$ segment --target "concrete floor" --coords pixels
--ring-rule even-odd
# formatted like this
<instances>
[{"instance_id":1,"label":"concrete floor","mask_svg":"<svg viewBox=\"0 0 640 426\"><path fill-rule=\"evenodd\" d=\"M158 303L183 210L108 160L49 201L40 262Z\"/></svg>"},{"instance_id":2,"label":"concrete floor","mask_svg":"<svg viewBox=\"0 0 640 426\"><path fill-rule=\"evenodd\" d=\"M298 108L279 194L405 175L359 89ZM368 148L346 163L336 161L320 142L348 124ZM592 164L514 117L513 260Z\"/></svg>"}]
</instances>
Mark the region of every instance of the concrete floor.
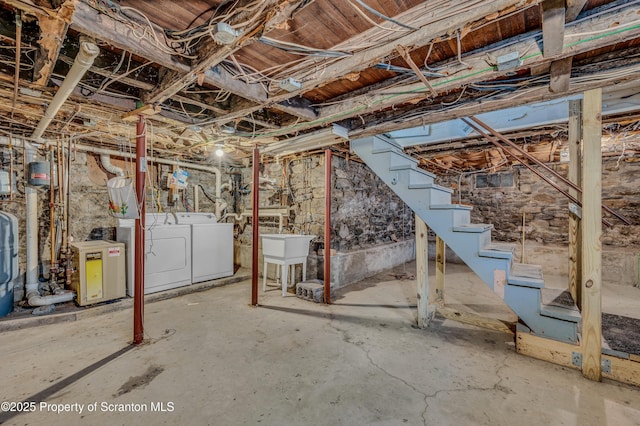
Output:
<instances>
[{"instance_id":1,"label":"concrete floor","mask_svg":"<svg viewBox=\"0 0 640 426\"><path fill-rule=\"evenodd\" d=\"M14 416L0 415L0 423L21 425L120 424L242 425L246 424L287 425L640 425L640 389L612 382L596 383L583 379L579 372L515 354L512 336L436 318L428 330L415 329L415 281L395 279L389 271L342 291L331 306L317 305L292 296L283 299L276 288L260 295L261 308L249 308L250 285L248 281L147 304L145 322L148 343L132 349L126 344L132 337L132 311L118 311L74 321L1 333L0 401L44 401L46 405L35 404L35 411ZM509 318L512 314L462 266L449 264L445 296L450 305L467 307L486 316ZM394 269L393 273L415 272L411 264ZM56 413L57 408L72 411Z\"/></svg>"}]
</instances>

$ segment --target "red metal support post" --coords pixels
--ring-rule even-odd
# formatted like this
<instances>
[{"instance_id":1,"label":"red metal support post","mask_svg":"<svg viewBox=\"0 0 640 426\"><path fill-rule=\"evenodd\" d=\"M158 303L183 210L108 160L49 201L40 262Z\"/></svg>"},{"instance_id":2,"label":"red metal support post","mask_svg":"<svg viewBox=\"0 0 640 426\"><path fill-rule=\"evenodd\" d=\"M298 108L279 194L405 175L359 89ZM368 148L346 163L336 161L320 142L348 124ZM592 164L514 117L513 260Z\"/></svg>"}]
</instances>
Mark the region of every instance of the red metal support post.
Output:
<instances>
[{"instance_id":1,"label":"red metal support post","mask_svg":"<svg viewBox=\"0 0 640 426\"><path fill-rule=\"evenodd\" d=\"M330 243L331 241L331 149L325 149L325 212L324 235L324 299L326 304L331 304L330 291L331 293L331 265L330 267L331 249Z\"/></svg>"},{"instance_id":2,"label":"red metal support post","mask_svg":"<svg viewBox=\"0 0 640 426\"><path fill-rule=\"evenodd\" d=\"M133 343L138 344L142 343L144 338L143 317L144 319L144 259L145 237L145 183L147 167L146 148L146 125L144 116L140 115L136 128L136 192L138 203L139 217L135 222L135 269L134 296L134 332Z\"/></svg>"},{"instance_id":3,"label":"red metal support post","mask_svg":"<svg viewBox=\"0 0 640 426\"><path fill-rule=\"evenodd\" d=\"M252 198L252 225L253 229L252 238L252 281L251 304L253 306L258 306L258 259L259 237L259 170L260 166L259 149L256 145L253 151L253 175ZM262 272L266 274L266 270Z\"/></svg>"}]
</instances>

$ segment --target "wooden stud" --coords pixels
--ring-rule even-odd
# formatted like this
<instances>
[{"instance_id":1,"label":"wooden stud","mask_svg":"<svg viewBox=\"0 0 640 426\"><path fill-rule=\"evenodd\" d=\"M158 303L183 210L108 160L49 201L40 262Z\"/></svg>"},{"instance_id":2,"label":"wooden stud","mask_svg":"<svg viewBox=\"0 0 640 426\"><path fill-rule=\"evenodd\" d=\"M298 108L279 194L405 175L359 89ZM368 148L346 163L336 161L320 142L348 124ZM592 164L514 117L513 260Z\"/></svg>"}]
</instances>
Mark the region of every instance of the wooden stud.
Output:
<instances>
[{"instance_id":1,"label":"wooden stud","mask_svg":"<svg viewBox=\"0 0 640 426\"><path fill-rule=\"evenodd\" d=\"M428 292L428 228L422 219L416 213L415 218L416 257L416 272L417 294L417 308L418 312L417 319L418 328L423 328L427 327L430 319Z\"/></svg>"},{"instance_id":2,"label":"wooden stud","mask_svg":"<svg viewBox=\"0 0 640 426\"><path fill-rule=\"evenodd\" d=\"M565 15L564 0L545 0L542 4L542 19L544 56L548 57L560 54L562 53L564 41L564 35Z\"/></svg>"},{"instance_id":3,"label":"wooden stud","mask_svg":"<svg viewBox=\"0 0 640 426\"><path fill-rule=\"evenodd\" d=\"M566 9L565 16L566 22L570 22L576 19L579 14L586 4L588 0L566 0Z\"/></svg>"},{"instance_id":4,"label":"wooden stud","mask_svg":"<svg viewBox=\"0 0 640 426\"><path fill-rule=\"evenodd\" d=\"M592 380L600 381L602 376L601 367L602 324L601 311L601 284L602 278L601 261L601 244L600 240L602 232L601 193L602 156L601 151L601 123L602 89L594 89L584 93L583 136L584 141L583 152L583 170L582 174L584 189L583 196L582 219L582 341L583 358L582 371L584 376Z\"/></svg>"},{"instance_id":5,"label":"wooden stud","mask_svg":"<svg viewBox=\"0 0 640 426\"><path fill-rule=\"evenodd\" d=\"M441 305L436 308L438 313L445 318L467 324L473 325L479 327L514 335L515 323L511 323L494 318L484 317L471 312L465 312Z\"/></svg>"},{"instance_id":6,"label":"wooden stud","mask_svg":"<svg viewBox=\"0 0 640 426\"><path fill-rule=\"evenodd\" d=\"M573 100L569 102L569 124L568 128L569 160L568 179L580 187L582 185L581 178L581 168L582 158L581 147L582 131L581 122L582 100ZM581 231L580 218L570 212L569 217L569 290L579 309L582 305L581 294ZM569 193L580 200L581 195L575 190L570 188Z\"/></svg>"},{"instance_id":7,"label":"wooden stud","mask_svg":"<svg viewBox=\"0 0 640 426\"><path fill-rule=\"evenodd\" d=\"M408 65L409 65L416 75L425 85L430 91L434 97L438 97L438 93L436 92L431 84L415 63L411 57L408 49L403 46L399 45L395 48L403 58Z\"/></svg>"},{"instance_id":8,"label":"wooden stud","mask_svg":"<svg viewBox=\"0 0 640 426\"><path fill-rule=\"evenodd\" d=\"M570 84L570 79L573 57L568 57L552 62L550 68L550 91L554 93L563 93L569 90Z\"/></svg>"},{"instance_id":9,"label":"wooden stud","mask_svg":"<svg viewBox=\"0 0 640 426\"><path fill-rule=\"evenodd\" d=\"M136 121L140 115L148 116L157 114L161 112L161 106L155 106L148 104L150 105L145 105L132 111L126 113L120 118L124 121Z\"/></svg>"},{"instance_id":10,"label":"wooden stud","mask_svg":"<svg viewBox=\"0 0 640 426\"><path fill-rule=\"evenodd\" d=\"M445 280L446 252L446 243L438 236L436 236L436 273L435 284L433 287L433 293L429 297L432 302L439 305L444 303L444 286Z\"/></svg>"}]
</instances>

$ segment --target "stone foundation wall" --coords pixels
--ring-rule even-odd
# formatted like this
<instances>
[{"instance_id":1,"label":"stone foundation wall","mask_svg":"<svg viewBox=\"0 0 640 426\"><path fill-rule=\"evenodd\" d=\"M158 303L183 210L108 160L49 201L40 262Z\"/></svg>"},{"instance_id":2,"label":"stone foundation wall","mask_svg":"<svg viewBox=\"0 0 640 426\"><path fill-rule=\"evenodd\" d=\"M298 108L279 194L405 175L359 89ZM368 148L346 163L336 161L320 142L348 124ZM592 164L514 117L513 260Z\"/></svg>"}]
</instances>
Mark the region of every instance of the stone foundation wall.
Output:
<instances>
[{"instance_id":1,"label":"stone foundation wall","mask_svg":"<svg viewBox=\"0 0 640 426\"><path fill-rule=\"evenodd\" d=\"M477 175L472 174L459 177L440 178L439 183L445 186L457 188L452 197L457 203L458 198L464 203L473 205L472 222L494 223L493 238L502 241L522 241L523 214L525 221L525 239L541 244L568 244L568 200L553 188L525 167L516 167L512 169L514 186L510 187L476 188ZM602 198L603 203L630 219L635 224L627 226L617 219L606 215L613 227L603 227L602 243L606 246L617 247L640 248L640 192L636 177L640 175L640 162L630 161L618 161L614 158L606 158L603 162ZM553 169L565 177L568 171L568 163L551 164Z\"/></svg>"},{"instance_id":2,"label":"stone foundation wall","mask_svg":"<svg viewBox=\"0 0 640 426\"><path fill-rule=\"evenodd\" d=\"M336 251L336 260L332 266L332 282L337 286L343 286L375 274L377 270L375 265L370 267L357 260L362 258L362 253L368 253L375 248L400 244L403 248L398 252L384 251L384 262L374 261L378 265L395 266L414 257L412 246L414 229L413 213L365 164L333 155L332 160L331 248ZM307 279L322 278L322 256L316 256L323 247L325 179L323 153L294 160L269 162L262 165L261 174L260 208L291 206L291 211L288 219L283 226L283 233L301 233L317 236L310 245ZM236 261L243 266L250 266L250 249L252 234L252 224L248 217L238 222L238 241L240 245L237 249ZM279 233L277 218L260 218L260 233ZM251 193L242 196L241 204L245 210L251 208ZM251 167L242 170L242 182L251 182ZM375 260L367 258L367 262Z\"/></svg>"},{"instance_id":3,"label":"stone foundation wall","mask_svg":"<svg viewBox=\"0 0 640 426\"><path fill-rule=\"evenodd\" d=\"M82 241L92 239L115 239L116 219L110 216L108 210L108 196L106 184L107 180L115 175L108 174L100 165L98 156L78 151L72 153L70 179L70 187L69 232L74 241ZM202 185L208 194L215 194L215 181L213 173L189 170L189 190L180 192L179 201L170 207L168 200L168 191L166 187L166 174L170 172L172 166L156 165L150 164L148 178L155 188L147 193L148 200L155 200L154 206L147 204L147 212L156 211L158 203L164 211L185 211L185 203L193 208L193 187L198 184ZM14 150L14 169L18 177L17 186L18 191L14 202L9 202L5 199L0 199L0 209L16 216L19 221L19 259L20 269L24 274L26 259L26 247L24 187L21 150ZM39 256L42 274L47 276L50 262L49 201L48 188L42 188L38 192ZM125 169L125 173L135 173L135 167L132 161L112 158L112 165ZM214 211L213 203L203 195L202 188L199 199L200 211ZM9 170L8 164L5 160L9 158L9 147L0 147L2 162L1 169ZM17 288L16 298L22 297L21 289ZM19 281L18 288L23 285L24 277ZM232 198L225 194L228 201L232 203Z\"/></svg>"}]
</instances>

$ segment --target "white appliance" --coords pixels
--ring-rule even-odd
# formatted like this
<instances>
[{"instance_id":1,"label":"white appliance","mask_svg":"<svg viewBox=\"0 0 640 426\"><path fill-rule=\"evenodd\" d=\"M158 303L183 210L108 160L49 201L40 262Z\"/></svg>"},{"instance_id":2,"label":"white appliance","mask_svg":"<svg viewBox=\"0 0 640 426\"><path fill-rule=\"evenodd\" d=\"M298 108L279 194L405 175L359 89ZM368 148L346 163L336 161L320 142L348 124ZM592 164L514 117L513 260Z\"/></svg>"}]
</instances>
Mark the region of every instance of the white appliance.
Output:
<instances>
[{"instance_id":1,"label":"white appliance","mask_svg":"<svg viewBox=\"0 0 640 426\"><path fill-rule=\"evenodd\" d=\"M233 223L217 223L216 216L212 213L195 213L183 212L176 213L177 223L181 225L189 224L191 228L192 258L192 282L196 283L233 275L234 271L233 266L234 251L233 238Z\"/></svg>"},{"instance_id":2,"label":"white appliance","mask_svg":"<svg viewBox=\"0 0 640 426\"><path fill-rule=\"evenodd\" d=\"M145 284L144 293L148 294L169 289L190 285L192 269L191 254L191 226L176 224L173 214L160 213L148 213L145 218L146 231L145 236ZM134 255L135 251L135 220L129 219L118 219L117 236L117 241L125 243L127 255L127 295L134 296L135 265Z\"/></svg>"}]
</instances>

